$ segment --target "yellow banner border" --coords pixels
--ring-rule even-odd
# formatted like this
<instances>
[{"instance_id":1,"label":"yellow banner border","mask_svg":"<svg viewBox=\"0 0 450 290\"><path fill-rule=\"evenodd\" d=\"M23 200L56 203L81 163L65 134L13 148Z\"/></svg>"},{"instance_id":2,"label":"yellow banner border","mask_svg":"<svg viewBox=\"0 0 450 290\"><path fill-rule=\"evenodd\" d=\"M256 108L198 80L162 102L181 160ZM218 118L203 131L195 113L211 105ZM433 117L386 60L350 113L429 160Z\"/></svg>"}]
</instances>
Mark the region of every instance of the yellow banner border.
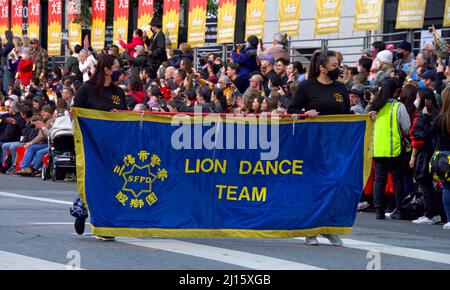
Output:
<instances>
[{"instance_id":1,"label":"yellow banner border","mask_svg":"<svg viewBox=\"0 0 450 290\"><path fill-rule=\"evenodd\" d=\"M218 238L230 237L241 238L290 238L304 236L314 236L320 234L349 235L352 229L351 227L322 227L309 229L295 230L253 230L231 229L171 229L149 228L144 229L130 228L114 228L96 227L91 225L92 232L96 235L103 236L123 236L142 237L149 236L172 237L195 237ZM85 164L85 156L83 142L83 137L80 128L78 118L88 118L100 120L115 121L149 121L161 123L171 123L173 116L169 116L148 114L143 116L134 112L125 112L119 113L78 108L73 108L74 116L74 136L76 155L77 188L80 196L89 213L89 211L86 195L86 190L85 183L86 179ZM320 116L314 119L295 120L291 119L280 119L278 124L309 123L346 122L356 122L365 121L366 125L365 136L364 135L363 186L367 183L371 170L373 151L373 123L368 115L332 115L328 116ZM234 117L227 119L223 116L218 116L225 122L236 123L236 120L243 117Z\"/></svg>"}]
</instances>

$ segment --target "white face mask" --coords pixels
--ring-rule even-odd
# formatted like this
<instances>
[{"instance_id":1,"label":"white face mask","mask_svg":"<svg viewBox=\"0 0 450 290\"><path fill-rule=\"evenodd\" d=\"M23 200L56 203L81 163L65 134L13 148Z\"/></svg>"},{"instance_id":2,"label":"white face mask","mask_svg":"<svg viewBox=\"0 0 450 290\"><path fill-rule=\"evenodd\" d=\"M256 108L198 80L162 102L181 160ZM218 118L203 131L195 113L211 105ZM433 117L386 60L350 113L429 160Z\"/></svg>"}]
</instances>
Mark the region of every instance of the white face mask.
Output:
<instances>
[{"instance_id":1,"label":"white face mask","mask_svg":"<svg viewBox=\"0 0 450 290\"><path fill-rule=\"evenodd\" d=\"M414 102L414 106L418 109L420 105L420 99L416 99Z\"/></svg>"},{"instance_id":2,"label":"white face mask","mask_svg":"<svg viewBox=\"0 0 450 290\"><path fill-rule=\"evenodd\" d=\"M217 83L216 86L216 88L221 89L221 87L222 87L220 83Z\"/></svg>"},{"instance_id":3,"label":"white face mask","mask_svg":"<svg viewBox=\"0 0 450 290\"><path fill-rule=\"evenodd\" d=\"M358 73L361 73L362 69L361 66L358 66L357 69Z\"/></svg>"},{"instance_id":4,"label":"white face mask","mask_svg":"<svg viewBox=\"0 0 450 290\"><path fill-rule=\"evenodd\" d=\"M48 97L50 101L54 101L55 97L52 95L51 95Z\"/></svg>"}]
</instances>

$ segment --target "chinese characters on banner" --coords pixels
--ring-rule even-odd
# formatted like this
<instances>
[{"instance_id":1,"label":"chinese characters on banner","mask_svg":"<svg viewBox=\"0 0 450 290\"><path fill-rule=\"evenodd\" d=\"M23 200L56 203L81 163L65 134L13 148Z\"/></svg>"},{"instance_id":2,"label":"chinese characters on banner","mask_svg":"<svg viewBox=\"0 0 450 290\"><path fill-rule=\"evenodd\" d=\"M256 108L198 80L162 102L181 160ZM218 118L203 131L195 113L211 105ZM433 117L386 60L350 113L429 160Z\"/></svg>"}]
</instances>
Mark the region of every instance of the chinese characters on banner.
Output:
<instances>
[{"instance_id":1,"label":"chinese characters on banner","mask_svg":"<svg viewBox=\"0 0 450 290\"><path fill-rule=\"evenodd\" d=\"M219 0L218 9L218 13L217 36L217 43L234 43L235 30L236 12L236 0Z\"/></svg>"},{"instance_id":2,"label":"chinese characters on banner","mask_svg":"<svg viewBox=\"0 0 450 290\"><path fill-rule=\"evenodd\" d=\"M291 36L298 36L300 29L300 12L301 0L280 0L279 11L279 17L278 21L279 25L279 32Z\"/></svg>"},{"instance_id":3,"label":"chinese characters on banner","mask_svg":"<svg viewBox=\"0 0 450 290\"><path fill-rule=\"evenodd\" d=\"M335 33L339 32L340 20L342 5L342 0L318 0L316 3L316 10L315 33L316 35L329 34Z\"/></svg>"},{"instance_id":4,"label":"chinese characters on banner","mask_svg":"<svg viewBox=\"0 0 450 290\"><path fill-rule=\"evenodd\" d=\"M444 15L443 26L446 27L450 26L450 0L446 0L445 10L444 11Z\"/></svg>"},{"instance_id":5,"label":"chinese characters on banner","mask_svg":"<svg viewBox=\"0 0 450 290\"><path fill-rule=\"evenodd\" d=\"M40 0L28 0L28 22L27 33L30 38L31 39L35 38L39 39L40 37Z\"/></svg>"},{"instance_id":6,"label":"chinese characters on banner","mask_svg":"<svg viewBox=\"0 0 450 290\"><path fill-rule=\"evenodd\" d=\"M8 0L0 0L0 32L3 33L7 30L9 29L9 6Z\"/></svg>"},{"instance_id":7,"label":"chinese characters on banner","mask_svg":"<svg viewBox=\"0 0 450 290\"><path fill-rule=\"evenodd\" d=\"M264 38L264 32L265 10L265 0L247 0L246 22L246 26L245 39L252 35L254 35L260 38Z\"/></svg>"},{"instance_id":8,"label":"chinese characters on banner","mask_svg":"<svg viewBox=\"0 0 450 290\"><path fill-rule=\"evenodd\" d=\"M188 37L188 43L193 47L199 47L205 45L206 20L207 0L189 0L189 14Z\"/></svg>"},{"instance_id":9,"label":"chinese characters on banner","mask_svg":"<svg viewBox=\"0 0 450 290\"><path fill-rule=\"evenodd\" d=\"M23 20L23 1L21 0L12 0L11 5L11 29L15 37L16 36L22 36Z\"/></svg>"},{"instance_id":10,"label":"chinese characters on banner","mask_svg":"<svg viewBox=\"0 0 450 290\"><path fill-rule=\"evenodd\" d=\"M49 0L48 7L48 55L51 56L61 55L61 48L62 38L61 34L62 6L61 0Z\"/></svg>"},{"instance_id":11,"label":"chinese characters on banner","mask_svg":"<svg viewBox=\"0 0 450 290\"><path fill-rule=\"evenodd\" d=\"M70 44L72 48L77 44L81 45L82 43L82 35L81 24L77 23L74 23L74 21L77 16L77 15L81 14L81 1L79 0L69 0L68 7L69 26L68 35L69 44Z\"/></svg>"},{"instance_id":12,"label":"chinese characters on banner","mask_svg":"<svg viewBox=\"0 0 450 290\"><path fill-rule=\"evenodd\" d=\"M421 28L423 27L425 11L426 4L426 0L399 0L398 8L396 25L395 29L406 29Z\"/></svg>"},{"instance_id":13,"label":"chinese characters on banner","mask_svg":"<svg viewBox=\"0 0 450 290\"><path fill-rule=\"evenodd\" d=\"M116 43L119 39L124 41L127 42L128 36L128 24L129 4L129 0L118 0L114 1L114 25L113 23L114 31L113 42ZM122 50L121 46L120 49Z\"/></svg>"},{"instance_id":14,"label":"chinese characters on banner","mask_svg":"<svg viewBox=\"0 0 450 290\"><path fill-rule=\"evenodd\" d=\"M92 48L97 49L103 49L105 45L105 41L106 19L106 0L92 0L92 16L91 39L91 44Z\"/></svg>"},{"instance_id":15,"label":"chinese characters on banner","mask_svg":"<svg viewBox=\"0 0 450 290\"><path fill-rule=\"evenodd\" d=\"M380 28L383 4L383 0L373 0L369 1L363 0L356 0L356 4L354 22L354 31L378 30Z\"/></svg>"},{"instance_id":16,"label":"chinese characters on banner","mask_svg":"<svg viewBox=\"0 0 450 290\"><path fill-rule=\"evenodd\" d=\"M142 30L148 32L146 33L150 35L152 33L149 33L150 29L150 25L149 24L153 16L153 9L154 5L153 0L139 0L138 11L138 28L142 29Z\"/></svg>"},{"instance_id":17,"label":"chinese characters on banner","mask_svg":"<svg viewBox=\"0 0 450 290\"><path fill-rule=\"evenodd\" d=\"M163 15L163 32L165 33L166 41L169 40L169 44L168 47L174 48L178 47L178 40L179 22L180 4L179 0L164 0Z\"/></svg>"}]
</instances>

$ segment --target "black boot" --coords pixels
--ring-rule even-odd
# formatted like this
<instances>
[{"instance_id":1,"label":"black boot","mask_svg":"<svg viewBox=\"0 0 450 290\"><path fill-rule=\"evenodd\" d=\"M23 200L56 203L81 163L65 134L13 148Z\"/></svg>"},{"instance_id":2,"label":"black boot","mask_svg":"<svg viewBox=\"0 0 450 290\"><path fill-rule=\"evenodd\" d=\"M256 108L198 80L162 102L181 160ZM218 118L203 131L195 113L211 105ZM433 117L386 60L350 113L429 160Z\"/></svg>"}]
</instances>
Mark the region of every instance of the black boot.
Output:
<instances>
[{"instance_id":1,"label":"black boot","mask_svg":"<svg viewBox=\"0 0 450 290\"><path fill-rule=\"evenodd\" d=\"M376 209L376 219L379 220L384 220L385 218L385 212L383 208L379 207L377 208Z\"/></svg>"},{"instance_id":2,"label":"black boot","mask_svg":"<svg viewBox=\"0 0 450 290\"><path fill-rule=\"evenodd\" d=\"M77 218L75 220L74 226L75 230L78 235L83 235L85 228L85 219L81 219Z\"/></svg>"}]
</instances>

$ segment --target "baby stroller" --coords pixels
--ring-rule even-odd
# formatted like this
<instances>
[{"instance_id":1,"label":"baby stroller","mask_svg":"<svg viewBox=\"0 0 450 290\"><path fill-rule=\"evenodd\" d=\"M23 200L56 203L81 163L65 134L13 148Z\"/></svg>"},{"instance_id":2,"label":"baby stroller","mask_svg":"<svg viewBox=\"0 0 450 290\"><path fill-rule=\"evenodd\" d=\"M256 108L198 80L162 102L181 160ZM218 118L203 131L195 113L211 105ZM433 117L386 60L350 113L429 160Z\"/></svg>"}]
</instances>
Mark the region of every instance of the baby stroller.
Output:
<instances>
[{"instance_id":1,"label":"baby stroller","mask_svg":"<svg viewBox=\"0 0 450 290\"><path fill-rule=\"evenodd\" d=\"M74 144L74 139L72 123L69 116L64 116L56 119L51 131L48 139L49 143L49 159L47 164L43 165L42 172L42 179L45 180L51 178L54 182L58 179L64 179L72 181L75 181L76 176L75 172L76 166Z\"/></svg>"}]
</instances>

